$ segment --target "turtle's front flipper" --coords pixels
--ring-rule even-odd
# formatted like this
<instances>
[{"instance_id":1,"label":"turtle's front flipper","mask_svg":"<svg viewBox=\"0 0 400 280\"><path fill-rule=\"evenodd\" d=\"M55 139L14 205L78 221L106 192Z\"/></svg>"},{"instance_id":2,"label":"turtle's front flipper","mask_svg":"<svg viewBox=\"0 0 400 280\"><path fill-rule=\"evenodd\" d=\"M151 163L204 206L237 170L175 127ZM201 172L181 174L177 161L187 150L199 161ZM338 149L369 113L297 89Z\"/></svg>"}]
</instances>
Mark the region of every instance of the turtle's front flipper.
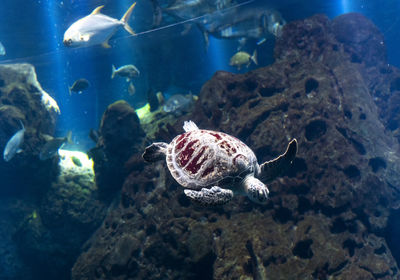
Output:
<instances>
[{"instance_id":1,"label":"turtle's front flipper","mask_svg":"<svg viewBox=\"0 0 400 280\"><path fill-rule=\"evenodd\" d=\"M297 140L293 139L288 145L286 152L278 157L274 159L261 164L260 169L260 175L256 177L258 177L265 183L270 181L277 177L282 175L287 169L291 164L295 157L297 152Z\"/></svg>"},{"instance_id":2,"label":"turtle's front flipper","mask_svg":"<svg viewBox=\"0 0 400 280\"><path fill-rule=\"evenodd\" d=\"M163 142L156 142L147 147L146 147L145 151L142 156L145 161L150 162L155 162L161 160L165 160L168 144Z\"/></svg>"},{"instance_id":3,"label":"turtle's front flipper","mask_svg":"<svg viewBox=\"0 0 400 280\"><path fill-rule=\"evenodd\" d=\"M185 189L184 192L190 199L199 204L203 206L213 206L226 204L228 202L233 198L233 194L232 190L224 189L221 188L216 186L214 186L210 189L206 188L203 188L199 191Z\"/></svg>"}]
</instances>

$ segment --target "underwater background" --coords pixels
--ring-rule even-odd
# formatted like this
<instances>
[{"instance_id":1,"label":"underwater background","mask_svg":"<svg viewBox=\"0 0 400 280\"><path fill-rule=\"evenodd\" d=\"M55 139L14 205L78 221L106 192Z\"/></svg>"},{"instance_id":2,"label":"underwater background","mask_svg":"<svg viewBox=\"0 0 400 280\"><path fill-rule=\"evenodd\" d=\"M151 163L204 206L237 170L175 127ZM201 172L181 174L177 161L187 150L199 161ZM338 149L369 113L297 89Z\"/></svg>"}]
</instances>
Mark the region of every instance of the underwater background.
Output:
<instances>
[{"instance_id":1,"label":"underwater background","mask_svg":"<svg viewBox=\"0 0 400 280\"><path fill-rule=\"evenodd\" d=\"M0 279L400 279L400 145L400 54L399 49L400 5L399 1L320 1L146 0L137 2L126 22L134 31L134 36L120 25L110 35L109 48L101 45L104 41L76 47L69 46L66 31L102 4L101 13L119 21L134 2L129 0L105 1L40 1L2 0L0 12L0 145L3 149L0 170ZM184 188L171 175L165 161L149 164L141 157L146 147L155 142L169 142L184 131L182 125L189 119L201 129L221 131L238 138L251 148L260 164L283 155L290 140L297 139L297 156L286 166L280 166L267 184L270 199L264 204L257 204L238 191L228 204L204 208L184 194ZM88 26L105 35L97 18ZM81 32L79 40L90 41L92 35Z\"/></svg>"}]
</instances>

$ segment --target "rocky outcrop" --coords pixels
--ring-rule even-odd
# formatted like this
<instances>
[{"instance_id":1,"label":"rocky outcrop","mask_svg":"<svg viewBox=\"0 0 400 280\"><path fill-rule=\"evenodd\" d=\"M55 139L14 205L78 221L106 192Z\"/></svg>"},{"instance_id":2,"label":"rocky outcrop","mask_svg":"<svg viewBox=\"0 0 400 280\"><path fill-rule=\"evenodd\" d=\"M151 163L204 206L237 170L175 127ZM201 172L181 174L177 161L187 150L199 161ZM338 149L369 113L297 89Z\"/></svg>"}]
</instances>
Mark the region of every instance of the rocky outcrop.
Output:
<instances>
[{"instance_id":1,"label":"rocky outcrop","mask_svg":"<svg viewBox=\"0 0 400 280\"><path fill-rule=\"evenodd\" d=\"M181 133L183 120L192 119L202 128L222 130L240 138L254 150L260 162L273 158L281 153L290 138L296 137L299 143L299 152L292 169L283 177L270 184L270 201L264 206L254 204L244 197L237 197L228 205L211 209L195 206L183 195L183 190L169 175L164 164L137 166L124 181L120 204L108 214L102 226L86 244L72 271L72 279L330 279L400 279L397 247L392 237L399 233L394 221L398 220L400 173L399 145L384 109L388 104L382 96L391 97L398 87L392 78L398 70L387 65L382 35L369 20L359 14L347 14L332 20L320 15L287 24L276 43L275 64L241 75L218 71L203 87L193 115L182 117L174 129ZM391 86L394 91L378 94L379 90Z\"/></svg>"},{"instance_id":2,"label":"rocky outcrop","mask_svg":"<svg viewBox=\"0 0 400 280\"><path fill-rule=\"evenodd\" d=\"M57 171L57 163L49 161L43 162L39 160L38 156L41 148L46 142L42 135L54 133L56 119L59 109L55 100L48 95L42 88L37 80L35 70L33 66L29 64L6 64L0 66L0 145L2 152L7 142L21 127L21 121L24 125L26 130L23 143L21 148L24 152L18 153L10 162L3 162L3 156L0 162L0 180L3 184L0 193L9 190L19 194L24 191L34 189L36 190L47 189L43 186L48 186ZM26 183L28 177L31 185L27 188Z\"/></svg>"},{"instance_id":3,"label":"rocky outcrop","mask_svg":"<svg viewBox=\"0 0 400 280\"><path fill-rule=\"evenodd\" d=\"M10 65L0 65L0 145L3 149L9 139L21 126L20 121L24 124L26 130L21 148L23 151L7 162L0 160L0 214L2 218L0 229L0 279L69 279L71 267L80 251L80 247L100 224L105 214L106 205L98 200L91 161L89 166L79 155L62 154L43 161L39 159L39 153L48 138L54 133L56 118L59 111L57 104L41 87L36 78L34 67L28 64L14 64Z\"/></svg>"},{"instance_id":4,"label":"rocky outcrop","mask_svg":"<svg viewBox=\"0 0 400 280\"><path fill-rule=\"evenodd\" d=\"M121 100L109 105L102 118L99 131L99 138L95 149L94 162L94 166L96 177L96 182L103 197L108 199L113 197L113 195L120 190L127 173L124 166L125 162L134 154L140 151L141 147L143 146L144 132L141 127L139 119L134 110L127 102Z\"/></svg>"},{"instance_id":5,"label":"rocky outcrop","mask_svg":"<svg viewBox=\"0 0 400 280\"><path fill-rule=\"evenodd\" d=\"M97 228L103 220L107 206L98 199L98 194L94 179L93 164L84 153L60 150L60 173L47 192L34 207L29 214L25 216L23 220L16 229L13 238L19 253L25 265L31 272L33 279L70 279L70 268L79 254L82 245Z\"/></svg>"}]
</instances>

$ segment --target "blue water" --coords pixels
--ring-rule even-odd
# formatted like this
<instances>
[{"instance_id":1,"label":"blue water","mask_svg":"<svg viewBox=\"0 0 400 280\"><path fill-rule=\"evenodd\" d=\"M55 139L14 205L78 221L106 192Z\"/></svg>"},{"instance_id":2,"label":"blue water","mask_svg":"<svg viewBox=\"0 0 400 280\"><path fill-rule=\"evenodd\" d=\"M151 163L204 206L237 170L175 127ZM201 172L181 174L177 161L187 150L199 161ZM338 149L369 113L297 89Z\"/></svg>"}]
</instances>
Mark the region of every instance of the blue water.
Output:
<instances>
[{"instance_id":1,"label":"blue water","mask_svg":"<svg viewBox=\"0 0 400 280\"><path fill-rule=\"evenodd\" d=\"M147 93L151 88L154 92L162 91L166 97L176 94L199 93L203 85L218 70L240 73L255 69L255 65L239 70L229 65L229 59L238 49L238 40L229 40L210 37L209 46L206 52L203 35L194 24L184 36L185 23L181 20L166 17L161 25L155 28L153 24L151 0L138 0L129 23L138 35L134 37L121 28L110 40L111 49L107 49L97 46L78 48L67 48L62 43L64 31L75 21L87 15L96 7L104 5L102 13L117 19L121 18L133 0L1 0L0 9L0 39L7 52L5 56L0 56L0 63L30 63L35 66L38 79L44 90L50 94L57 102L61 111L57 121L55 136L65 136L68 131L72 131L73 144L69 148L85 151L95 145L88 137L90 129L99 127L101 116L109 104L121 99L127 100L132 107L139 108L147 102ZM379 28L384 35L388 56L388 63L400 67L399 37L400 23L400 0L333 0L329 1L315 0L256 0L242 6L267 3L267 7L278 10L287 22L305 18L321 12L332 18L344 13L357 12L364 14ZM274 38L269 38L264 44L257 46L257 40L249 41L243 49L251 54L257 47L259 67L273 63ZM133 63L141 72L140 76L133 80L137 92L132 97L128 92L128 84L124 78L118 77L111 79L111 65L118 67ZM69 94L68 89L76 79L85 78L90 82L90 87L81 94ZM9 236L3 237L4 229L0 237L10 248L6 248L11 258L16 255L14 246ZM20 268L7 267L5 274L11 274ZM6 212L6 206L0 206L0 213ZM0 271L4 266L2 257L0 261ZM10 213L11 221L17 214ZM21 181L28 180L22 176ZM246 1L236 1L241 4Z\"/></svg>"},{"instance_id":2,"label":"blue water","mask_svg":"<svg viewBox=\"0 0 400 280\"><path fill-rule=\"evenodd\" d=\"M90 128L97 128L102 114L108 104L119 99L125 99L134 107L139 107L146 103L146 93L150 86L155 90L166 92L173 87L197 94L202 85L217 70L236 71L227 64L230 56L236 51L237 42L233 40L222 40L211 37L209 50L204 52L204 43L201 32L193 26L187 35L182 36L183 24L143 34L133 37L121 28L110 40L111 49L104 49L98 46L76 49L68 49L62 45L63 34L70 24L89 13L97 6L104 5L102 13L119 19L133 2L129 0L111 1L91 1L75 0L57 1L43 0L37 1L3 0L0 12L0 40L7 48L7 55L0 58L0 62L6 63L15 62L29 62L35 66L39 80L45 90L56 99L62 111L57 124L57 135L63 135L72 129L75 141L85 149L89 144L86 133ZM400 66L400 56L396 47L399 39L396 35L400 25L399 17L400 5L398 1L307 1L292 1L268 1L268 6L277 9L288 22L310 16L316 13L324 13L332 18L345 12L361 12L371 19L384 33L388 51L389 63ZM133 12L130 24L138 34L152 29L152 10L150 1L139 1ZM134 81L136 92L135 96L129 96L126 82L121 78L110 79L112 64L119 66L126 64L135 64L141 72L141 76ZM91 84L90 88L82 94L69 96L68 87L78 78L87 78ZM261 66L273 62L272 54L273 42L268 42L259 47L267 51L259 58Z\"/></svg>"}]
</instances>

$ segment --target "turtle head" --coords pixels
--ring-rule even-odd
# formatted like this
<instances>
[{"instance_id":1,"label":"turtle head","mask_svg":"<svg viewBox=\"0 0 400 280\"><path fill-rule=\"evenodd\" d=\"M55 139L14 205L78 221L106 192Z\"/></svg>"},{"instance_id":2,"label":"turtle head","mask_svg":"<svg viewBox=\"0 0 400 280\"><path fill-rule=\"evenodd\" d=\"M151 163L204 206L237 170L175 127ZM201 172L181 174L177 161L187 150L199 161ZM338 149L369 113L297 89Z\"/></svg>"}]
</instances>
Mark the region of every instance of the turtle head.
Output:
<instances>
[{"instance_id":1,"label":"turtle head","mask_svg":"<svg viewBox=\"0 0 400 280\"><path fill-rule=\"evenodd\" d=\"M250 200L259 204L265 204L267 203L269 191L265 184L258 179L253 176L253 174L249 174L244 180L243 182L244 186L244 190Z\"/></svg>"}]
</instances>

